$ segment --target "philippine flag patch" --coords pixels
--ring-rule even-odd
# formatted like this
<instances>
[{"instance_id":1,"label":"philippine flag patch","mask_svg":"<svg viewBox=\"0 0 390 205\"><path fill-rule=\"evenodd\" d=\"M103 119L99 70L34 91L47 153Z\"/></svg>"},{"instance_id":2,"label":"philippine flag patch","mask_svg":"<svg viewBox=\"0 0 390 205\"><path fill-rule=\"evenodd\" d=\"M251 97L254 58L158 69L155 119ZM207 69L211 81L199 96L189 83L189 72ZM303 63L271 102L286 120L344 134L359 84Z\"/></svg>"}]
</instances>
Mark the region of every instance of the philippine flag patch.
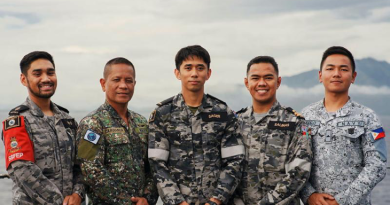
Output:
<instances>
[{"instance_id":1,"label":"philippine flag patch","mask_svg":"<svg viewBox=\"0 0 390 205\"><path fill-rule=\"evenodd\" d=\"M385 137L385 133L382 127L371 131L372 136L374 140L377 140Z\"/></svg>"},{"instance_id":2,"label":"philippine flag patch","mask_svg":"<svg viewBox=\"0 0 390 205\"><path fill-rule=\"evenodd\" d=\"M97 134L94 132L90 130L87 130L87 131L84 137L84 140L88 141L94 144L97 144L99 140L100 136L101 135Z\"/></svg>"}]
</instances>

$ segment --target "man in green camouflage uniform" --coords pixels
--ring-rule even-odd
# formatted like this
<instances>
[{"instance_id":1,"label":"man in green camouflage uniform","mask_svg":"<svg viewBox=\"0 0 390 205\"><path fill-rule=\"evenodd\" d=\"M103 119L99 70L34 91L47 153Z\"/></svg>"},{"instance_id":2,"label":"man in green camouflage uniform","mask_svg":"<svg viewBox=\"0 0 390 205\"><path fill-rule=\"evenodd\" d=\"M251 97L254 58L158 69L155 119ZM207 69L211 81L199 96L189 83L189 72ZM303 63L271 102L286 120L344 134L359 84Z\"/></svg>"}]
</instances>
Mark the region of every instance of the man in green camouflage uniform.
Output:
<instances>
[{"instance_id":1,"label":"man in green camouflage uniform","mask_svg":"<svg viewBox=\"0 0 390 205\"><path fill-rule=\"evenodd\" d=\"M20 63L22 84L28 88L29 96L23 104L10 111L10 117L3 122L3 130L2 137L5 144L6 166L10 177L13 181L13 204L21 204L25 205L42 204L60 205L64 204L71 205L80 205L84 192L84 186L81 181L82 177L80 168L74 163L76 152L75 136L77 127L75 120L69 115L67 110L55 104L51 101L51 97L55 92L57 84L56 70L52 56L49 53L41 51L35 51L24 56Z\"/></svg>"},{"instance_id":2,"label":"man in green camouflage uniform","mask_svg":"<svg viewBox=\"0 0 390 205\"><path fill-rule=\"evenodd\" d=\"M241 165L244 155L244 149L241 137L235 131L237 127L235 115L224 102L204 93L204 85L211 75L210 62L210 57L207 51L200 46L188 46L180 50L176 56L176 65L175 74L182 84L182 93L181 93L158 104L149 121L149 157L154 173L159 193L164 204L171 205L197 205L204 204L208 205L225 204L235 189L241 176Z\"/></svg>"},{"instance_id":3,"label":"man in green camouflage uniform","mask_svg":"<svg viewBox=\"0 0 390 205\"><path fill-rule=\"evenodd\" d=\"M135 204L140 205L155 204L158 198L157 193L152 177L147 157L147 146L148 128L146 119L142 116L134 112L127 109L128 102L130 101L134 92L135 80L135 70L133 64L125 58L115 58L107 62L104 71L104 78L100 80L103 91L106 92L106 102L97 109L82 119L77 133L78 145L78 158L81 162L81 167L87 189L87 194L93 204Z\"/></svg>"},{"instance_id":4,"label":"man in green camouflage uniform","mask_svg":"<svg viewBox=\"0 0 390 205\"><path fill-rule=\"evenodd\" d=\"M235 199L235 204L245 204L249 205L258 204L289 204L300 205L300 200L298 196L299 191L308 179L310 173L312 154L310 145L311 141L306 129L303 117L302 117L290 108L282 107L276 99L276 91L280 85L282 79L278 75L278 68L277 64L273 58L268 56L260 56L251 60L247 67L247 76L244 83L252 96L252 105L237 112L239 121L239 129L243 137L246 150L246 157L242 181L237 190L237 199Z\"/></svg>"}]
</instances>

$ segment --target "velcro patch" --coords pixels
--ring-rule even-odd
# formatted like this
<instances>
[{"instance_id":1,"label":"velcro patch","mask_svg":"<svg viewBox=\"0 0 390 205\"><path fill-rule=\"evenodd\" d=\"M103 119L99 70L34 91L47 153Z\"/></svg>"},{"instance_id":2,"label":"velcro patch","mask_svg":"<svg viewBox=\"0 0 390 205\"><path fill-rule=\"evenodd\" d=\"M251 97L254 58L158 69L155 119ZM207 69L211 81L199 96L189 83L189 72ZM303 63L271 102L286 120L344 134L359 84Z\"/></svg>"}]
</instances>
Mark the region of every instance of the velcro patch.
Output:
<instances>
[{"instance_id":1,"label":"velcro patch","mask_svg":"<svg viewBox=\"0 0 390 205\"><path fill-rule=\"evenodd\" d=\"M371 131L372 138L375 140L377 140L385 137L385 133L383 128L381 127L377 129Z\"/></svg>"},{"instance_id":2,"label":"velcro patch","mask_svg":"<svg viewBox=\"0 0 390 205\"><path fill-rule=\"evenodd\" d=\"M65 128L76 129L77 129L77 125L74 119L63 119L61 120Z\"/></svg>"},{"instance_id":3,"label":"velcro patch","mask_svg":"<svg viewBox=\"0 0 390 205\"><path fill-rule=\"evenodd\" d=\"M320 126L320 121L316 120L306 120L305 123L306 125L312 127L316 126Z\"/></svg>"},{"instance_id":4,"label":"velcro patch","mask_svg":"<svg viewBox=\"0 0 390 205\"><path fill-rule=\"evenodd\" d=\"M289 130L295 130L296 124L295 122L289 122L275 121L271 121L269 122L267 127L270 129Z\"/></svg>"},{"instance_id":5,"label":"velcro patch","mask_svg":"<svg viewBox=\"0 0 390 205\"><path fill-rule=\"evenodd\" d=\"M3 122L3 135L4 137L6 169L8 169L9 165L14 161L23 160L28 161L35 162L33 144L29 137L29 136L25 127L24 120L24 116L19 116L15 118L10 118ZM7 123L12 127L5 128ZM18 122L19 126L15 126ZM9 129L13 127L15 129Z\"/></svg>"},{"instance_id":6,"label":"velcro patch","mask_svg":"<svg viewBox=\"0 0 390 205\"><path fill-rule=\"evenodd\" d=\"M100 138L100 135L90 130L87 130L86 135L85 133L84 140L85 140L94 144L97 144Z\"/></svg>"},{"instance_id":7,"label":"velcro patch","mask_svg":"<svg viewBox=\"0 0 390 205\"><path fill-rule=\"evenodd\" d=\"M338 122L337 125L338 127L351 126L357 126L364 127L364 123L365 125L364 121L341 121L343 122Z\"/></svg>"},{"instance_id":8,"label":"velcro patch","mask_svg":"<svg viewBox=\"0 0 390 205\"><path fill-rule=\"evenodd\" d=\"M222 122L227 121L227 113L225 112L210 112L206 113L201 113L202 120L205 122L210 122L215 121Z\"/></svg>"},{"instance_id":9,"label":"velcro patch","mask_svg":"<svg viewBox=\"0 0 390 205\"><path fill-rule=\"evenodd\" d=\"M16 127L20 127L21 125L21 116L17 116L15 117L11 117L7 119L3 122L3 126L5 131L12 128Z\"/></svg>"}]
</instances>

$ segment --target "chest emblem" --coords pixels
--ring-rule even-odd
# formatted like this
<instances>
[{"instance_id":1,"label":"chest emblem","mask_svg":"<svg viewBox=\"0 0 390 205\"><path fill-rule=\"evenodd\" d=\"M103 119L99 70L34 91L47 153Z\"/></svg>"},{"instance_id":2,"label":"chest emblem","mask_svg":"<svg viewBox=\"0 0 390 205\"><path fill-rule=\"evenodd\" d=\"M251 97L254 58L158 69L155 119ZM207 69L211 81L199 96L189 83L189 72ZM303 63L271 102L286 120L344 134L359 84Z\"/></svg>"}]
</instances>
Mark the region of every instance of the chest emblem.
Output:
<instances>
[{"instance_id":1,"label":"chest emblem","mask_svg":"<svg viewBox=\"0 0 390 205\"><path fill-rule=\"evenodd\" d=\"M295 122L290 122L274 121L270 121L267 126L270 129L288 130L295 130L296 124Z\"/></svg>"}]
</instances>

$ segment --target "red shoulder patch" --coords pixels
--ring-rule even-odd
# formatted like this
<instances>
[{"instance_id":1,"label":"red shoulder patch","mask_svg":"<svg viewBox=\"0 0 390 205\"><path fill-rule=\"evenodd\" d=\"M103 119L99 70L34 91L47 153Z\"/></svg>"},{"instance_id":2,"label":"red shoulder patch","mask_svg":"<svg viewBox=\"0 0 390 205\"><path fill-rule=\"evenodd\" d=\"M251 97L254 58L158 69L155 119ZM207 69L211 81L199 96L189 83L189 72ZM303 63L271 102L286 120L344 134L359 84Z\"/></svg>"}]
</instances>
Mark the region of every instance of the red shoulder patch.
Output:
<instances>
[{"instance_id":1,"label":"red shoulder patch","mask_svg":"<svg viewBox=\"0 0 390 205\"><path fill-rule=\"evenodd\" d=\"M13 161L22 160L28 161L35 162L33 144L28 135L27 131L25 127L24 118L23 116L18 116L9 118L3 122L3 133L5 148L5 153L6 169L8 169L9 164L13 162Z\"/></svg>"}]
</instances>

